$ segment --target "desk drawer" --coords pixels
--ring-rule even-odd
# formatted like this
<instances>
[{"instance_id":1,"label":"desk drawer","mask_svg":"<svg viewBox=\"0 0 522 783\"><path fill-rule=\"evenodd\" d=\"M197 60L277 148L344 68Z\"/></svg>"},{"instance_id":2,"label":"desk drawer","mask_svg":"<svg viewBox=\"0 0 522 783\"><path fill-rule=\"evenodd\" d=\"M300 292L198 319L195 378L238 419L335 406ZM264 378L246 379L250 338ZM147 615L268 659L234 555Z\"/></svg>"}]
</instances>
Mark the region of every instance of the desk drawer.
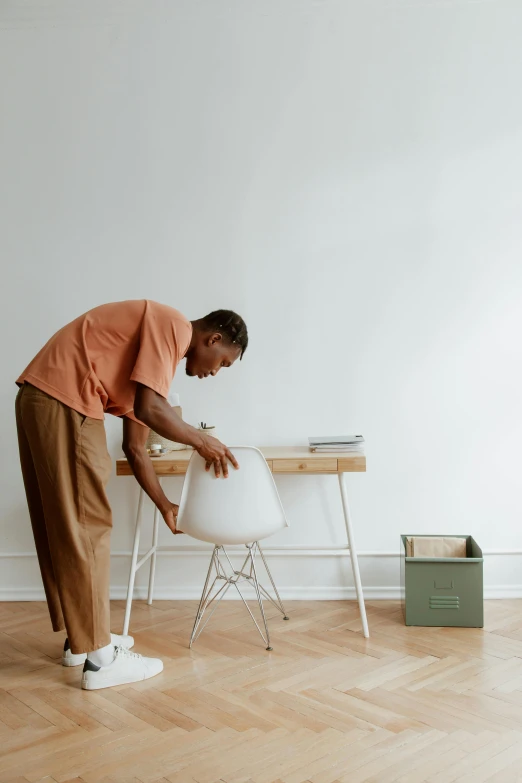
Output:
<instances>
[{"instance_id":1,"label":"desk drawer","mask_svg":"<svg viewBox=\"0 0 522 783\"><path fill-rule=\"evenodd\" d=\"M181 475L185 475L187 471L188 466L188 462L173 464L167 462L163 464L161 462L157 461L155 465L155 470L156 474L162 476Z\"/></svg>"},{"instance_id":2,"label":"desk drawer","mask_svg":"<svg viewBox=\"0 0 522 783\"><path fill-rule=\"evenodd\" d=\"M273 467L272 466L273 473L337 473L338 467L338 462L336 458L331 459L315 458L314 457L302 459L275 459L272 461Z\"/></svg>"}]
</instances>

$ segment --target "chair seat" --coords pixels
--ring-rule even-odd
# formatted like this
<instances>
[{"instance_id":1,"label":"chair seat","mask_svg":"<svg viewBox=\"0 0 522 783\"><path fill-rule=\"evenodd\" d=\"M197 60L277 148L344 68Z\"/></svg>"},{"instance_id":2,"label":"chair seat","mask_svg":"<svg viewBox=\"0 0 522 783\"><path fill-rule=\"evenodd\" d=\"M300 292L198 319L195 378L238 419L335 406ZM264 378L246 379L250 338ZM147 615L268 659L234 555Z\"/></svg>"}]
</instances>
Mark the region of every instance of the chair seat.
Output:
<instances>
[{"instance_id":1,"label":"chair seat","mask_svg":"<svg viewBox=\"0 0 522 783\"><path fill-rule=\"evenodd\" d=\"M287 522L272 474L261 452L254 447L230 447L241 468L237 471L231 467L228 478L216 477L213 471L205 471L205 460L195 452L191 458L184 483L178 516L178 529L196 539L218 545L230 545L251 543L262 540L287 527Z\"/></svg>"}]
</instances>

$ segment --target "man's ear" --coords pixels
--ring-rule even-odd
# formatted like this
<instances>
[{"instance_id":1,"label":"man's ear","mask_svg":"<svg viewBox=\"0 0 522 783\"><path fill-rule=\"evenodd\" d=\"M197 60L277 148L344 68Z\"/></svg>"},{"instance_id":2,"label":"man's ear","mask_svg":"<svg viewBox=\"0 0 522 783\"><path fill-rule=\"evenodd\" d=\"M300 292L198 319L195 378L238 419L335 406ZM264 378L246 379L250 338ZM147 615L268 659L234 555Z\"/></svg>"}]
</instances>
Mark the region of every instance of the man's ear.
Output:
<instances>
[{"instance_id":1,"label":"man's ear","mask_svg":"<svg viewBox=\"0 0 522 783\"><path fill-rule=\"evenodd\" d=\"M207 340L207 346L211 346L217 343L222 341L222 334L216 332L209 336Z\"/></svg>"}]
</instances>

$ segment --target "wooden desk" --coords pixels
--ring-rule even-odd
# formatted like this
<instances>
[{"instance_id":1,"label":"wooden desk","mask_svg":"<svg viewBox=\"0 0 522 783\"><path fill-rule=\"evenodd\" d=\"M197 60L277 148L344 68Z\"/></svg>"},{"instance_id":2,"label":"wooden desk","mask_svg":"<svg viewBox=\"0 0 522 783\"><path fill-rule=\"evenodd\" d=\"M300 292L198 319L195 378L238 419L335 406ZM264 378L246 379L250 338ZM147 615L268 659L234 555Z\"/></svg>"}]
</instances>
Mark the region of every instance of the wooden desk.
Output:
<instances>
[{"instance_id":1,"label":"wooden desk","mask_svg":"<svg viewBox=\"0 0 522 783\"><path fill-rule=\"evenodd\" d=\"M305 447L262 447L261 450L271 470L274 475L334 475L338 476L348 546L364 636L369 638L369 633L356 549L355 545L346 485L344 474L354 472L360 473L366 471L366 457L339 452L323 453L312 453ZM138 561L138 557L144 492L140 490L137 513L136 525L123 633L128 633L134 583L136 571L151 557L149 580L148 604L152 604L156 559L158 544L159 512L155 508L152 546ZM193 450L188 449L152 459L156 474L161 478L185 475ZM131 476L132 471L126 459L119 459L116 463L116 476Z\"/></svg>"},{"instance_id":2,"label":"wooden desk","mask_svg":"<svg viewBox=\"0 0 522 783\"><path fill-rule=\"evenodd\" d=\"M366 456L348 455L344 453L314 453L303 447L262 447L261 450L270 468L274 474L337 474L347 472L366 472ZM192 448L183 451L173 452L161 457L152 458L156 474L160 476L176 476L185 474L193 452ZM125 476L134 475L126 459L119 459L116 463L116 470L117 476Z\"/></svg>"}]
</instances>

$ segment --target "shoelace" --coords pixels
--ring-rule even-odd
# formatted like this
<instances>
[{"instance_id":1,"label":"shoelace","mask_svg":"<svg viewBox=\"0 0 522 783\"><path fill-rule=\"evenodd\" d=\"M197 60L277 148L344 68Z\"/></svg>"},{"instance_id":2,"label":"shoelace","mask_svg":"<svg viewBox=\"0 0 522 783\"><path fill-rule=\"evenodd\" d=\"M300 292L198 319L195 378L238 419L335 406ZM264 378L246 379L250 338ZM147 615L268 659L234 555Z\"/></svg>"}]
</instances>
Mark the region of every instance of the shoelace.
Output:
<instances>
[{"instance_id":1,"label":"shoelace","mask_svg":"<svg viewBox=\"0 0 522 783\"><path fill-rule=\"evenodd\" d=\"M138 659L142 657L140 654L134 653L130 650L124 647L120 646L115 646L115 656L131 658L138 658Z\"/></svg>"}]
</instances>

